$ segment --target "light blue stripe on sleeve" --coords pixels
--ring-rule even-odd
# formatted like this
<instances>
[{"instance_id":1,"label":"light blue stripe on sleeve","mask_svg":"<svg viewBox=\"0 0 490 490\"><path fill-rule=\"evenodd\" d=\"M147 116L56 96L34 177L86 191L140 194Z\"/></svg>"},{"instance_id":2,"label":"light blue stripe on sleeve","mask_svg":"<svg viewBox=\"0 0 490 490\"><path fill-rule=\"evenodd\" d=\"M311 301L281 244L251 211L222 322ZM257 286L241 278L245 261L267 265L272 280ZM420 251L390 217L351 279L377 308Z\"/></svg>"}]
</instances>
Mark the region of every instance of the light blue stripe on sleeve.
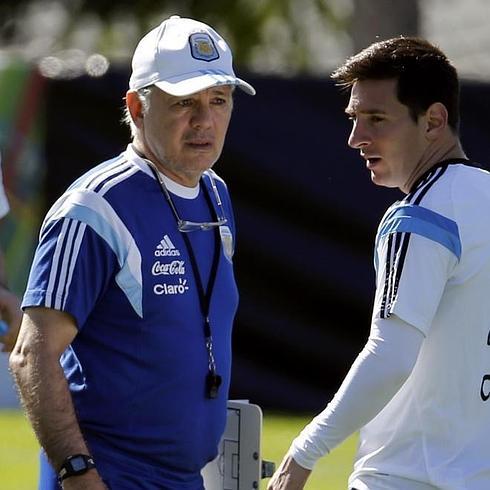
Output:
<instances>
[{"instance_id":1,"label":"light blue stripe on sleeve","mask_svg":"<svg viewBox=\"0 0 490 490\"><path fill-rule=\"evenodd\" d=\"M89 226L106 241L115 254L121 269L116 277L116 281L128 299L136 313L141 317L143 316L142 307L142 284L134 275L131 269L130 251L127 248L127 240L120 236L117 230L100 214L93 209L79 204L73 204L65 216L79 220Z\"/></svg>"},{"instance_id":2,"label":"light blue stripe on sleeve","mask_svg":"<svg viewBox=\"0 0 490 490\"><path fill-rule=\"evenodd\" d=\"M440 244L446 248L456 256L460 260L462 249L458 226L456 222L426 208L415 205L409 204L395 208L383 225L380 231L380 237L390 233L401 232L413 233L422 236Z\"/></svg>"}]
</instances>

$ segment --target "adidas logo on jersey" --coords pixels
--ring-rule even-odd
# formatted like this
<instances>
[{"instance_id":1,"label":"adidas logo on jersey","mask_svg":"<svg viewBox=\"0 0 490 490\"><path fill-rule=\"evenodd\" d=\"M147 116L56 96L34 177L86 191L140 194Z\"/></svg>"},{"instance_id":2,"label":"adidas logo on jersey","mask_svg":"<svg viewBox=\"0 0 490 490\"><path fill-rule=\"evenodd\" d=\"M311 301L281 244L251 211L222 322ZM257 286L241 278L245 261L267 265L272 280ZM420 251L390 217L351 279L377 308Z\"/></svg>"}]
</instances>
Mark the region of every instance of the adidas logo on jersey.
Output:
<instances>
[{"instance_id":1,"label":"adidas logo on jersey","mask_svg":"<svg viewBox=\"0 0 490 490\"><path fill-rule=\"evenodd\" d=\"M156 248L154 254L157 258L158 257L180 256L180 252L174 245L170 239L168 235L165 235Z\"/></svg>"}]
</instances>

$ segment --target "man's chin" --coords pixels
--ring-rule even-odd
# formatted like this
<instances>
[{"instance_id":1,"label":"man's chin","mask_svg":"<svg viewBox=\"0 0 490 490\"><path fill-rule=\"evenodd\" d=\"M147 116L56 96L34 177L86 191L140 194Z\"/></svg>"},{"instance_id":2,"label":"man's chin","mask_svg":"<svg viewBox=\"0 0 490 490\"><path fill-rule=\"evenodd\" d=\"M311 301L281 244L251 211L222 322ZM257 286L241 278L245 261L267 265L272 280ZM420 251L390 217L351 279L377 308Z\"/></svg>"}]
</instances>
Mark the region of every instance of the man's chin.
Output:
<instances>
[{"instance_id":1,"label":"man's chin","mask_svg":"<svg viewBox=\"0 0 490 490\"><path fill-rule=\"evenodd\" d=\"M371 180L375 185L382 186L383 184L381 177L374 172L372 170L370 174Z\"/></svg>"},{"instance_id":2,"label":"man's chin","mask_svg":"<svg viewBox=\"0 0 490 490\"><path fill-rule=\"evenodd\" d=\"M197 152L193 154L187 155L186 156L184 165L190 169L194 169L198 170L199 169L206 170L212 167L219 157L214 153Z\"/></svg>"},{"instance_id":3,"label":"man's chin","mask_svg":"<svg viewBox=\"0 0 490 490\"><path fill-rule=\"evenodd\" d=\"M389 179L385 178L382 176L372 171L371 172L371 180L375 185L385 187L392 188L394 188L399 187L394 183L389 181Z\"/></svg>"}]
</instances>

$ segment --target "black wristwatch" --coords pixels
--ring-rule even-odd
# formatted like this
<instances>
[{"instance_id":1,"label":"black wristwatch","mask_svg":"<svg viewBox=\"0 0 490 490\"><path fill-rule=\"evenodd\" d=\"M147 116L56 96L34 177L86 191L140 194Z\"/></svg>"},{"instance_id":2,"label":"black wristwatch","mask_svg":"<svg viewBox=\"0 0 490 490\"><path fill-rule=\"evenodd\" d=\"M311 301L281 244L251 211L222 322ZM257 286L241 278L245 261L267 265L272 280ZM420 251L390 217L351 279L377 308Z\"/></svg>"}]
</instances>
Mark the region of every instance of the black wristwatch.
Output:
<instances>
[{"instance_id":1,"label":"black wristwatch","mask_svg":"<svg viewBox=\"0 0 490 490\"><path fill-rule=\"evenodd\" d=\"M81 454L77 454L68 457L65 459L58 473L58 481L60 482L72 476L76 476L81 475L93 468L95 468L95 463L92 457L87 455Z\"/></svg>"}]
</instances>

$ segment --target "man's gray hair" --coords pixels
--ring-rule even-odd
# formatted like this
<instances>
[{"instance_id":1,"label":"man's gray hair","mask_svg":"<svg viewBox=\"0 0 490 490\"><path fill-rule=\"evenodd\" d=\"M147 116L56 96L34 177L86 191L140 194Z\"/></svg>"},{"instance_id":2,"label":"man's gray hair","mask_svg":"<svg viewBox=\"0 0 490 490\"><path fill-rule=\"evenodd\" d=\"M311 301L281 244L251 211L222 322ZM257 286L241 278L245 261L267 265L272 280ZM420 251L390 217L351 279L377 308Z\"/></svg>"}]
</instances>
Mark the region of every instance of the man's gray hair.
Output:
<instances>
[{"instance_id":1,"label":"man's gray hair","mask_svg":"<svg viewBox=\"0 0 490 490\"><path fill-rule=\"evenodd\" d=\"M154 86L149 86L140 89L136 91L137 94L141 102L143 115L149 111L150 103L150 95ZM134 138L136 134L136 126L133 121L129 110L126 104L124 109L124 113L122 118L122 122L128 125L130 129L132 138Z\"/></svg>"}]
</instances>

